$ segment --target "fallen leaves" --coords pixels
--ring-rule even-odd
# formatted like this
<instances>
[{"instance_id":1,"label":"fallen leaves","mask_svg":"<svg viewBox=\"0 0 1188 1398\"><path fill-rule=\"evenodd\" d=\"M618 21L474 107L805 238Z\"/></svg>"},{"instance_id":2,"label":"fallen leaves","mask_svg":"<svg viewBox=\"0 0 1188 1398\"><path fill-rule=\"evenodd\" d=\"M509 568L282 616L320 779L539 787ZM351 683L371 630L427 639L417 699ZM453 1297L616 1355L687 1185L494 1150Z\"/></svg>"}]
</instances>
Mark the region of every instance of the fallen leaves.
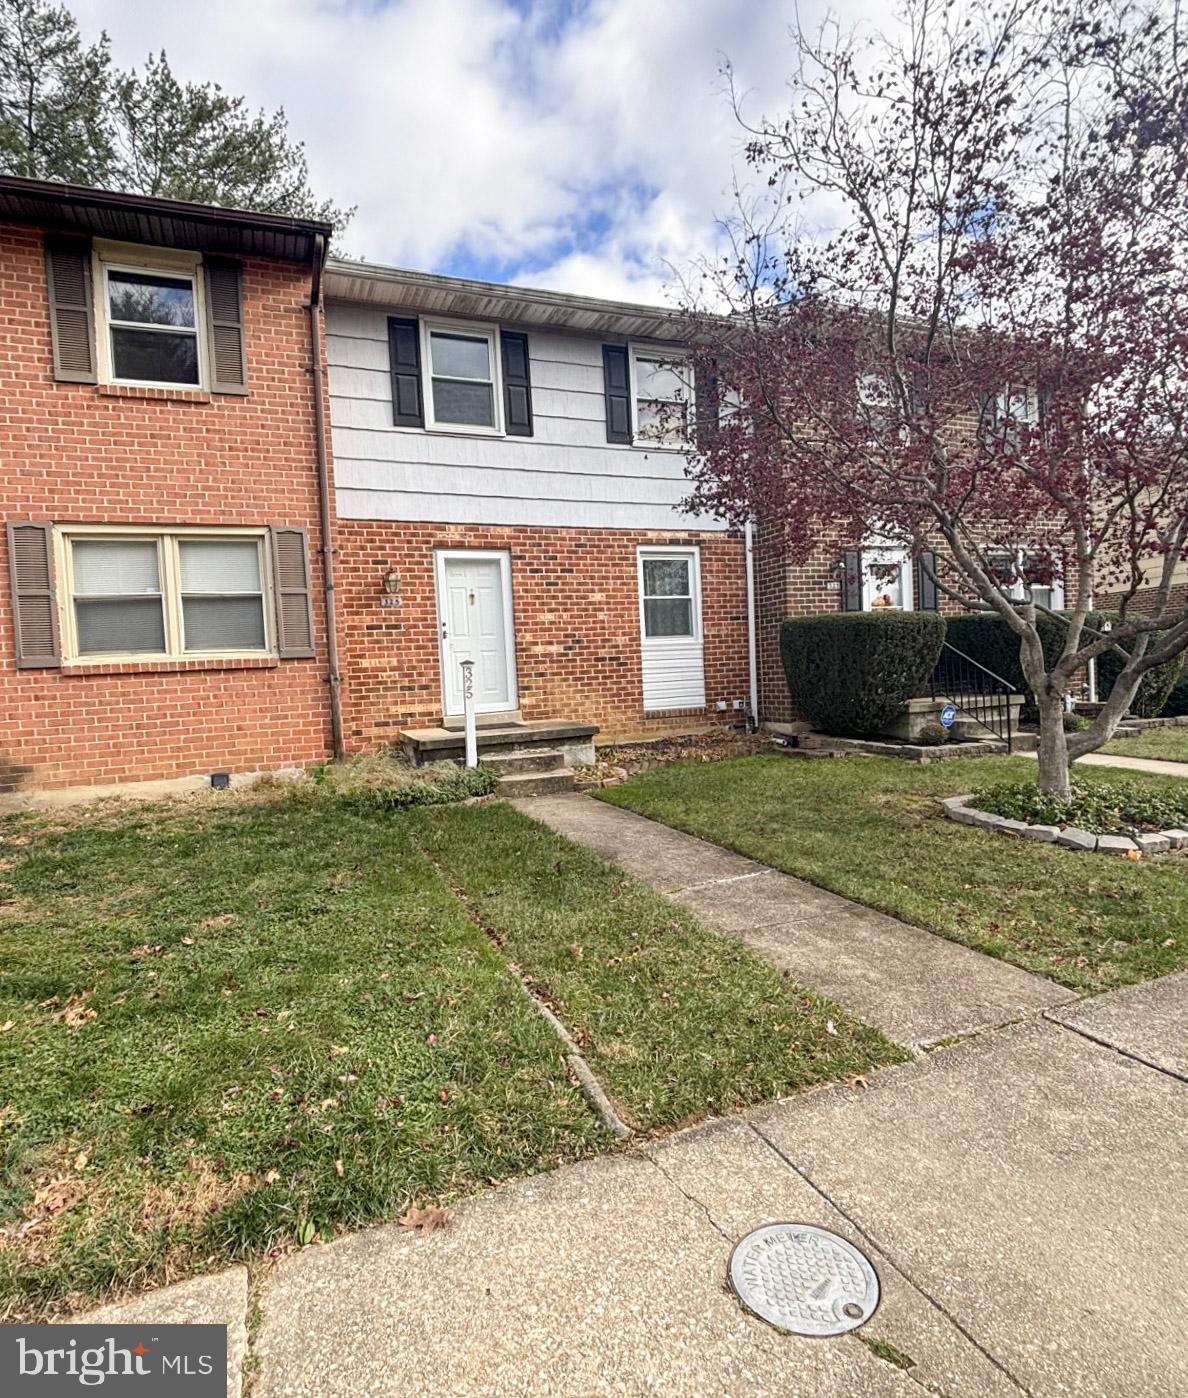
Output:
<instances>
[{"instance_id":1,"label":"fallen leaves","mask_svg":"<svg viewBox=\"0 0 1188 1398\"><path fill-rule=\"evenodd\" d=\"M94 994L94 990L88 989L68 998L63 1007L52 1015L53 1022L64 1024L67 1028L78 1028L87 1022L97 1018L97 1011L85 1004ZM53 997L52 1001L43 1003L55 1003L58 997Z\"/></svg>"},{"instance_id":2,"label":"fallen leaves","mask_svg":"<svg viewBox=\"0 0 1188 1398\"><path fill-rule=\"evenodd\" d=\"M341 1158L337 1158L334 1163L335 1173L341 1179L345 1174L344 1162Z\"/></svg>"},{"instance_id":3,"label":"fallen leaves","mask_svg":"<svg viewBox=\"0 0 1188 1398\"><path fill-rule=\"evenodd\" d=\"M423 1208L412 1205L398 1221L401 1227L411 1230L420 1230L422 1236L428 1236L438 1228L446 1225L454 1218L454 1211L433 1205Z\"/></svg>"},{"instance_id":4,"label":"fallen leaves","mask_svg":"<svg viewBox=\"0 0 1188 1398\"><path fill-rule=\"evenodd\" d=\"M825 1026L825 1032L832 1036L838 1036L838 1031L833 1019L827 1019Z\"/></svg>"}]
</instances>

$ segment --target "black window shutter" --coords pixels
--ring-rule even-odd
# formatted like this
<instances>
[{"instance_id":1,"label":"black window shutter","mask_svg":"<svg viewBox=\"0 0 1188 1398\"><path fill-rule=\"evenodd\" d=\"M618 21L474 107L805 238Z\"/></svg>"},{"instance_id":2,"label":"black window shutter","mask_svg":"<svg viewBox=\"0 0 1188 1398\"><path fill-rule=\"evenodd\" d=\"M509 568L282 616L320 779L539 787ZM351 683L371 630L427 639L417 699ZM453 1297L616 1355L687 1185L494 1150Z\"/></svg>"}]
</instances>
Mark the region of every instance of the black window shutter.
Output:
<instances>
[{"instance_id":1,"label":"black window shutter","mask_svg":"<svg viewBox=\"0 0 1188 1398\"><path fill-rule=\"evenodd\" d=\"M97 377L91 269L91 246L88 239L49 237L45 240L54 376L57 381L96 383Z\"/></svg>"},{"instance_id":2,"label":"black window shutter","mask_svg":"<svg viewBox=\"0 0 1188 1398\"><path fill-rule=\"evenodd\" d=\"M862 555L860 550L850 549L843 553L842 610L849 612L859 612L863 610L862 601Z\"/></svg>"},{"instance_id":3,"label":"black window shutter","mask_svg":"<svg viewBox=\"0 0 1188 1398\"><path fill-rule=\"evenodd\" d=\"M706 451L719 430L720 422L720 398L717 361L696 366L694 391L695 395L696 443L699 450Z\"/></svg>"},{"instance_id":4,"label":"black window shutter","mask_svg":"<svg viewBox=\"0 0 1188 1398\"><path fill-rule=\"evenodd\" d=\"M604 386L607 438L607 442L631 444L632 439L632 418L630 398L630 379L628 363L628 351L626 345L604 344L602 348L604 367Z\"/></svg>"},{"instance_id":5,"label":"black window shutter","mask_svg":"<svg viewBox=\"0 0 1188 1398\"><path fill-rule=\"evenodd\" d=\"M303 527L274 527L270 531L275 595L274 599L277 628L277 652L280 658L307 658L315 655L310 569L307 535Z\"/></svg>"},{"instance_id":6,"label":"black window shutter","mask_svg":"<svg viewBox=\"0 0 1188 1398\"><path fill-rule=\"evenodd\" d=\"M54 578L52 525L30 522L9 522L7 528L10 579L16 648L16 663L19 668L55 667L61 664Z\"/></svg>"},{"instance_id":7,"label":"black window shutter","mask_svg":"<svg viewBox=\"0 0 1188 1398\"><path fill-rule=\"evenodd\" d=\"M388 321L394 426L419 427L424 426L419 325L416 318L389 317Z\"/></svg>"},{"instance_id":8,"label":"black window shutter","mask_svg":"<svg viewBox=\"0 0 1188 1398\"><path fill-rule=\"evenodd\" d=\"M501 331L501 341L505 418L505 429L508 435L533 436L533 421L528 338L526 333Z\"/></svg>"},{"instance_id":9,"label":"black window shutter","mask_svg":"<svg viewBox=\"0 0 1188 1398\"><path fill-rule=\"evenodd\" d=\"M935 554L929 551L920 553L915 565L915 610L940 611L940 599L939 590L930 573L935 575L937 568Z\"/></svg>"},{"instance_id":10,"label":"black window shutter","mask_svg":"<svg viewBox=\"0 0 1188 1398\"><path fill-rule=\"evenodd\" d=\"M212 393L246 395L248 391L244 324L240 267L236 262L211 257L204 262L210 379Z\"/></svg>"}]
</instances>

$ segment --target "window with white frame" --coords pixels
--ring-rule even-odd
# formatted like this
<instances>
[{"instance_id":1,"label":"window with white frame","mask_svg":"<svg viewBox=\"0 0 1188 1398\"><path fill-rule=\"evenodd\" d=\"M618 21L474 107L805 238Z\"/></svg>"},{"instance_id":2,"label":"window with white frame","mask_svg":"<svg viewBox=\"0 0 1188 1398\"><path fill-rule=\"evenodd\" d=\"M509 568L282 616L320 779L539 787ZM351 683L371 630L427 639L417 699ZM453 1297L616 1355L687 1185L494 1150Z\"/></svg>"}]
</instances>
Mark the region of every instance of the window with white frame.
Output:
<instances>
[{"instance_id":1,"label":"window with white frame","mask_svg":"<svg viewBox=\"0 0 1188 1398\"><path fill-rule=\"evenodd\" d=\"M501 432L498 348L495 329L461 325L424 323L423 355L427 384L425 396L427 425L472 431Z\"/></svg>"},{"instance_id":2,"label":"window with white frame","mask_svg":"<svg viewBox=\"0 0 1188 1398\"><path fill-rule=\"evenodd\" d=\"M128 266L100 260L103 292L101 306L105 378L112 382L134 384L200 386L202 379L197 268Z\"/></svg>"},{"instance_id":3,"label":"window with white frame","mask_svg":"<svg viewBox=\"0 0 1188 1398\"><path fill-rule=\"evenodd\" d=\"M65 628L67 658L82 660L113 656L188 658L196 656L269 653L265 536L262 530L158 532L146 531L66 530L61 533L60 556L67 585Z\"/></svg>"},{"instance_id":4,"label":"window with white frame","mask_svg":"<svg viewBox=\"0 0 1188 1398\"><path fill-rule=\"evenodd\" d=\"M913 609L913 592L910 553L906 548L891 545L873 544L862 550L862 607L868 611L908 611Z\"/></svg>"},{"instance_id":5,"label":"window with white frame","mask_svg":"<svg viewBox=\"0 0 1188 1398\"><path fill-rule=\"evenodd\" d=\"M693 551L673 552L643 552L640 556L640 584L643 637L645 641L689 639L697 639L699 623L697 556Z\"/></svg>"},{"instance_id":6,"label":"window with white frame","mask_svg":"<svg viewBox=\"0 0 1188 1398\"><path fill-rule=\"evenodd\" d=\"M631 352L631 371L635 428L634 436L636 443L680 448L688 444L693 420L693 390L691 372L685 357L633 345Z\"/></svg>"},{"instance_id":7,"label":"window with white frame","mask_svg":"<svg viewBox=\"0 0 1188 1398\"><path fill-rule=\"evenodd\" d=\"M1064 607L1065 601L1063 584L1057 576L1046 576L1051 570L1051 562L1034 551L1019 548L1014 550L991 555L988 560L994 579L1012 600L1019 602L1027 601L1029 597L1038 607L1052 611L1059 611ZM1046 575L1044 582L1034 581L1030 575L1036 572Z\"/></svg>"}]
</instances>

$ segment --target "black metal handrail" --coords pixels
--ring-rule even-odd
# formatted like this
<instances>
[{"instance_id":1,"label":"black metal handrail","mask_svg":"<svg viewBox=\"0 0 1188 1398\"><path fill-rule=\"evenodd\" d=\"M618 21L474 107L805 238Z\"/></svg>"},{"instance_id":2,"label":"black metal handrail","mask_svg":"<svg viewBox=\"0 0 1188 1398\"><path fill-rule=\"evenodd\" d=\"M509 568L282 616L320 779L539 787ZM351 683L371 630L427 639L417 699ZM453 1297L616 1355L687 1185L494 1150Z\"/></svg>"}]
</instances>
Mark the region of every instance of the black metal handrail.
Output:
<instances>
[{"instance_id":1,"label":"black metal handrail","mask_svg":"<svg viewBox=\"0 0 1188 1398\"><path fill-rule=\"evenodd\" d=\"M1010 698L1019 692L1005 679L946 642L930 676L930 694L934 701L943 697L960 712L1001 740L1005 741L1008 753L1013 750L1013 706Z\"/></svg>"}]
</instances>

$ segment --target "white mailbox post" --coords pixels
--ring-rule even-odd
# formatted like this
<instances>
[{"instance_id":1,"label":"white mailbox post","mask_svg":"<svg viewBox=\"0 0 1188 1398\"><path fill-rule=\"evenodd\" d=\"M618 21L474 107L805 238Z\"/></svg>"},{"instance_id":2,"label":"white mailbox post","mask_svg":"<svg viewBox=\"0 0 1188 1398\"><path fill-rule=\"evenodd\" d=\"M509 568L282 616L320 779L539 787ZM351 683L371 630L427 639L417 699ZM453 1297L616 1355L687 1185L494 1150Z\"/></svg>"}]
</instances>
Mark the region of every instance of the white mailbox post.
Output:
<instances>
[{"instance_id":1,"label":"white mailbox post","mask_svg":"<svg viewBox=\"0 0 1188 1398\"><path fill-rule=\"evenodd\" d=\"M474 661L470 659L461 660L465 742L465 764L467 768L474 768L478 765L476 722L473 692L473 671Z\"/></svg>"}]
</instances>

